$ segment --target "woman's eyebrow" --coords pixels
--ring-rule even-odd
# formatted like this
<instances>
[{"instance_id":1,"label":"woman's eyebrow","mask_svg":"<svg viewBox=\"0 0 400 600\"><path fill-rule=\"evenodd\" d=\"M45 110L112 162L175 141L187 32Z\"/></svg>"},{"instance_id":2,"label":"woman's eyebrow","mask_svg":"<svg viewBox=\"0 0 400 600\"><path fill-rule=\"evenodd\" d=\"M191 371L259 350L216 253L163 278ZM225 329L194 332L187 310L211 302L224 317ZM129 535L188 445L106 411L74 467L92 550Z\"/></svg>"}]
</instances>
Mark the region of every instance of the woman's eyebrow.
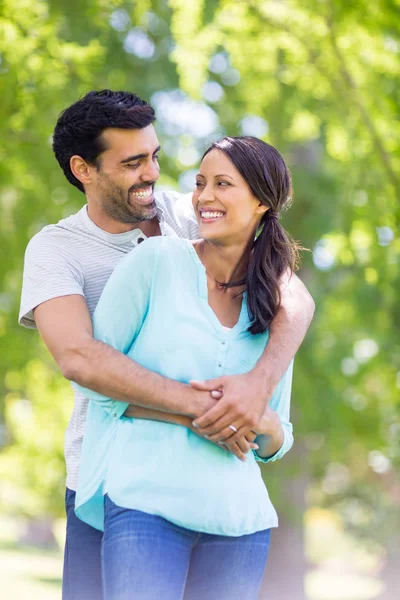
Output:
<instances>
[{"instance_id":1,"label":"woman's eyebrow","mask_svg":"<svg viewBox=\"0 0 400 600\"><path fill-rule=\"evenodd\" d=\"M229 175L225 174L216 174L215 176L214 174L214 179L216 179L222 177L232 179L230 180L234 181L234 178ZM199 173L196 176L196 177L205 179L205 177L203 174Z\"/></svg>"}]
</instances>

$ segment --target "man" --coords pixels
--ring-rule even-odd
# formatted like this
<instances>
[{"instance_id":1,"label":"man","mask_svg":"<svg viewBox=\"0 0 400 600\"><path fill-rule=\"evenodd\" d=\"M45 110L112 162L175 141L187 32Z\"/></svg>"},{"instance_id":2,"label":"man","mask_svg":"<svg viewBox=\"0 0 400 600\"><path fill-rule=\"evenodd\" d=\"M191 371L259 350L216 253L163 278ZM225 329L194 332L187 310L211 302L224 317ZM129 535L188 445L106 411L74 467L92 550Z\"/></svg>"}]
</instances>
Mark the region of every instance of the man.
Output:
<instances>
[{"instance_id":1,"label":"man","mask_svg":"<svg viewBox=\"0 0 400 600\"><path fill-rule=\"evenodd\" d=\"M197 224L189 202L176 193L163 193L154 198L154 186L159 176L158 155L160 148L153 125L155 118L153 109L134 94L105 90L89 93L62 113L55 128L53 146L56 157L68 180L86 195L87 203L78 213L44 229L31 240L26 252L20 318L21 325L37 328L65 377L106 396L149 409L194 417L200 435L226 437L227 429L232 436L225 443L238 457L249 448L245 436L255 429L275 386L287 368L302 340L312 318L313 302L298 278L293 276L283 289L281 306L271 328L270 341L263 356L253 371L245 375L226 377L190 386L166 379L145 369L127 357L92 337L91 316L106 282L120 258L147 237L157 235L176 235L192 239L197 238ZM63 584L63 599L101 599L100 541L101 533L75 518L74 509L80 454L88 402L76 389L74 410L66 434L67 489L66 494L67 526Z\"/></svg>"}]
</instances>

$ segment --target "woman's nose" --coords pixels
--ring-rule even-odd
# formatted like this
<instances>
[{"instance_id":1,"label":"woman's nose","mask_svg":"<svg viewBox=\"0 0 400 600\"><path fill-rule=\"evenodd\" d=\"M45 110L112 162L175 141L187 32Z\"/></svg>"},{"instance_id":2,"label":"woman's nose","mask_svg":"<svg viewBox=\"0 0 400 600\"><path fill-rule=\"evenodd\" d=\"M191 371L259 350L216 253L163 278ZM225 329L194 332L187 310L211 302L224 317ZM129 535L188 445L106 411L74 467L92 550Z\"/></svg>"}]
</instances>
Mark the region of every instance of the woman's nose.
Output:
<instances>
[{"instance_id":1,"label":"woman's nose","mask_svg":"<svg viewBox=\"0 0 400 600\"><path fill-rule=\"evenodd\" d=\"M211 190L210 186L204 186L198 198L204 202L210 201L210 202L214 200L214 195L212 189Z\"/></svg>"}]
</instances>

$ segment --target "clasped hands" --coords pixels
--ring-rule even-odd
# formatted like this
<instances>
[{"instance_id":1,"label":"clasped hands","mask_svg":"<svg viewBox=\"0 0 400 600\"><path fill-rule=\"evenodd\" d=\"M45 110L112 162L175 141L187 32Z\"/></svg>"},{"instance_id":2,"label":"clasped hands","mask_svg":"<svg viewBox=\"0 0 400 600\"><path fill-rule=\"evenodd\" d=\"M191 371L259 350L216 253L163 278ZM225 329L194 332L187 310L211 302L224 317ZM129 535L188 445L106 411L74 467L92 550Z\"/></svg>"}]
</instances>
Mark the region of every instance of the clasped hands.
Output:
<instances>
[{"instance_id":1,"label":"clasped hands","mask_svg":"<svg viewBox=\"0 0 400 600\"><path fill-rule=\"evenodd\" d=\"M200 401L196 417L192 423L193 431L211 442L219 444L242 460L246 460L246 454L253 449L257 450L258 446L254 441L259 434L270 435L280 422L279 417L267 404L269 397L265 389L265 379L259 380L253 374L247 373L241 375L225 376L204 382L193 381L189 382L193 389L203 393L208 392L211 397L215 401L213 405L204 406Z\"/></svg>"},{"instance_id":2,"label":"clasped hands","mask_svg":"<svg viewBox=\"0 0 400 600\"><path fill-rule=\"evenodd\" d=\"M268 400L272 394L272 390L266 387L265 377L250 372L245 374L220 377L216 379L203 382L191 381L189 386L185 386L184 405L188 412L177 414L133 405L129 405L124 414L127 417L160 421L179 425L190 429L199 436L204 438L230 452L242 461L246 460L247 453L252 449L257 450L258 446L255 442L256 436L262 436L263 453L266 449L266 440L276 440L280 447L279 431L283 436L281 423L279 415L267 405Z\"/></svg>"}]
</instances>

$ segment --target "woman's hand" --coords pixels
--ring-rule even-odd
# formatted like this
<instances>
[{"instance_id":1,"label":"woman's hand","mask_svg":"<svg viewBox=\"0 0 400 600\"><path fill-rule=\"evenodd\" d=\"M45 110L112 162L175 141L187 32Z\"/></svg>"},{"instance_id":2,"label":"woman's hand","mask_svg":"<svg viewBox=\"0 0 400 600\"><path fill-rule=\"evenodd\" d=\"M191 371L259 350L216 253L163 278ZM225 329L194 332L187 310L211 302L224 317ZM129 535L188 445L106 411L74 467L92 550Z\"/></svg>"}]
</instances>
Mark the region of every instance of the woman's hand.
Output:
<instances>
[{"instance_id":1,"label":"woman's hand","mask_svg":"<svg viewBox=\"0 0 400 600\"><path fill-rule=\"evenodd\" d=\"M231 432L227 432L228 437L224 440L217 434L208 437L204 436L210 441L218 443L229 450L242 460L246 460L246 454L252 449L256 450L260 457L266 457L271 456L277 452L282 445L284 438L284 434L279 415L273 410L268 405L256 428L255 428L245 436L241 437L237 442L230 443ZM197 432L195 427L192 431Z\"/></svg>"},{"instance_id":2,"label":"woman's hand","mask_svg":"<svg viewBox=\"0 0 400 600\"><path fill-rule=\"evenodd\" d=\"M229 440L225 441L227 442L221 441L216 442L223 448L225 448L232 453L238 458L243 461L247 460L246 454L251 450L259 450L259 445L254 441L258 434L253 431L240 438L235 442L229 444ZM198 434L198 429L194 428L193 431ZM214 441L210 439L209 441Z\"/></svg>"}]
</instances>

